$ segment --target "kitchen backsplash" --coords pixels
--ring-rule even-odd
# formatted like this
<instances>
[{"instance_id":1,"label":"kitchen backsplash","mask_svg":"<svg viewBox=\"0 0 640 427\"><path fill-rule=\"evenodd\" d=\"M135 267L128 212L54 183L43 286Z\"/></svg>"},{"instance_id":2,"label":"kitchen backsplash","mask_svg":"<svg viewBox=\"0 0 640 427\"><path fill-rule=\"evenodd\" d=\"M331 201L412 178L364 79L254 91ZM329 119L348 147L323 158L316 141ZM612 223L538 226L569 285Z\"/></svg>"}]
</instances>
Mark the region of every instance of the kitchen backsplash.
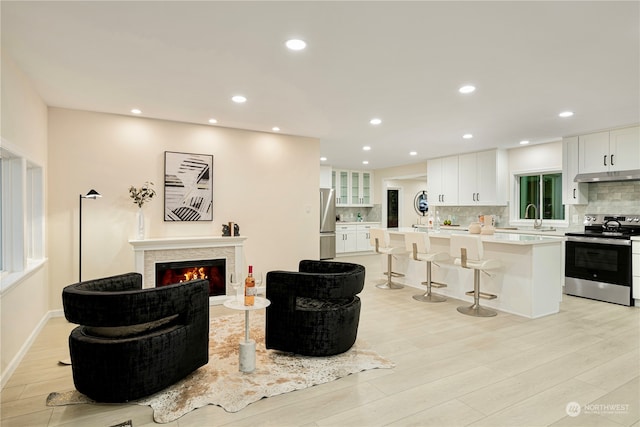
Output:
<instances>
[{"instance_id":1,"label":"kitchen backsplash","mask_svg":"<svg viewBox=\"0 0 640 427\"><path fill-rule=\"evenodd\" d=\"M572 206L570 209L570 213L579 217L579 222L582 223L583 217L586 213L617 214L640 214L640 181L625 181L621 182L612 182L588 183L588 205Z\"/></svg>"},{"instance_id":2,"label":"kitchen backsplash","mask_svg":"<svg viewBox=\"0 0 640 427\"><path fill-rule=\"evenodd\" d=\"M588 205L569 206L569 227L581 226L585 213L635 214L640 213L640 181L625 181L623 182L588 183ZM451 219L454 224L467 225L478 220L478 215L483 214L496 216L496 226L509 226L509 206L486 206L482 207L466 206L437 207L441 220ZM374 222L382 222L382 207L379 203L371 207L336 207L336 215L342 215L343 221L356 221L359 212L365 221ZM421 218L422 223L426 224L426 218ZM432 207L434 216L437 208ZM416 214L415 224L419 219L417 215ZM402 226L410 226L413 224L405 224Z\"/></svg>"},{"instance_id":3,"label":"kitchen backsplash","mask_svg":"<svg viewBox=\"0 0 640 427\"><path fill-rule=\"evenodd\" d=\"M336 207L336 215L341 217L343 221L356 221L359 212L364 221L371 222L381 222L382 214L382 209L380 204L374 204L373 207Z\"/></svg>"},{"instance_id":4,"label":"kitchen backsplash","mask_svg":"<svg viewBox=\"0 0 640 427\"><path fill-rule=\"evenodd\" d=\"M509 220L508 211L508 206L484 206L480 207L474 206L449 206L445 207L437 207L437 211L442 221L449 219L451 220L453 225L457 225L466 226L473 222L478 222L478 215L494 215L496 220L496 226L503 226L507 225ZM436 207L430 207L430 212L432 212L435 217L436 214ZM424 219L422 223L426 223Z\"/></svg>"}]
</instances>

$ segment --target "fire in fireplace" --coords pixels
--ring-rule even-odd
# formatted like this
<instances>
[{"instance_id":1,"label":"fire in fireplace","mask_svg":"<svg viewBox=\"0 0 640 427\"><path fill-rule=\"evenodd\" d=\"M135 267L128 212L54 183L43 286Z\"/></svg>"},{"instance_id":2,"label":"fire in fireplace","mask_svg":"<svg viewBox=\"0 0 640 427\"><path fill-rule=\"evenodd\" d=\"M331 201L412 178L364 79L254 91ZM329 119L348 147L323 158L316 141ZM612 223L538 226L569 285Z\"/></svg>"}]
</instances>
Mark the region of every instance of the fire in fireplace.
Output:
<instances>
[{"instance_id":1,"label":"fire in fireplace","mask_svg":"<svg viewBox=\"0 0 640 427\"><path fill-rule=\"evenodd\" d=\"M225 259L213 259L211 260L202 260L182 261L160 262L155 264L156 280L156 287L164 286L176 283L199 279L207 279L209 282L209 296L226 295L226 263Z\"/></svg>"}]
</instances>

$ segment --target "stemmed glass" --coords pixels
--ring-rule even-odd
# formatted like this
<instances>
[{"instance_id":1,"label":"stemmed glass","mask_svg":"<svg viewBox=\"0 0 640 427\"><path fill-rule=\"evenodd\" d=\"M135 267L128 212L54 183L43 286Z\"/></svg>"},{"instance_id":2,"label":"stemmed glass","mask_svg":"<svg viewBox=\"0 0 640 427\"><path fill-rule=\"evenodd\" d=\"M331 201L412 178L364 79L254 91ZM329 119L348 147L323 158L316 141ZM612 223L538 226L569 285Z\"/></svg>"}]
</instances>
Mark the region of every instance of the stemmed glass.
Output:
<instances>
[{"instance_id":1,"label":"stemmed glass","mask_svg":"<svg viewBox=\"0 0 640 427\"><path fill-rule=\"evenodd\" d=\"M235 298L236 302L239 302L238 291L240 287L240 282L236 274L232 272L232 273L229 274L229 282L232 287L234 290Z\"/></svg>"},{"instance_id":2,"label":"stemmed glass","mask_svg":"<svg viewBox=\"0 0 640 427\"><path fill-rule=\"evenodd\" d=\"M259 290L256 288L260 288L262 286L263 280L263 276L262 272L255 272L253 275L254 277L256 289L257 293Z\"/></svg>"}]
</instances>

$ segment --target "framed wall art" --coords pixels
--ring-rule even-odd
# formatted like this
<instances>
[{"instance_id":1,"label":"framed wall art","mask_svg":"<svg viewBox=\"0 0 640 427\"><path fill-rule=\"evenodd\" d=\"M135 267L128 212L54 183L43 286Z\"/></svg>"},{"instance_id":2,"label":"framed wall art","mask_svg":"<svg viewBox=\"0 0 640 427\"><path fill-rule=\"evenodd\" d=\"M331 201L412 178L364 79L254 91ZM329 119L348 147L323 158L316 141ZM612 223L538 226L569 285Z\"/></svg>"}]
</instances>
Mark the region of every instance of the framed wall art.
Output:
<instances>
[{"instance_id":1,"label":"framed wall art","mask_svg":"<svg viewBox=\"0 0 640 427\"><path fill-rule=\"evenodd\" d=\"M213 216L213 155L184 153L165 151L165 160L164 199L164 221L213 221Z\"/></svg>"}]
</instances>

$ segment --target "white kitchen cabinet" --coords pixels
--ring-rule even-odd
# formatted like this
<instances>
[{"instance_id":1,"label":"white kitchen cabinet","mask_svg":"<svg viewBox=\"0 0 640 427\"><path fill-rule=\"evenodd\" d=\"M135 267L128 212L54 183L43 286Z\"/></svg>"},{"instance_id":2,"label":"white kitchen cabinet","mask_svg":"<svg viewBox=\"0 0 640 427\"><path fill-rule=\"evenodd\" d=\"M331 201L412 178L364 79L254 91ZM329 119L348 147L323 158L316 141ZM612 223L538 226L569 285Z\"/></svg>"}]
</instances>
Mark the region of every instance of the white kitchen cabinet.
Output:
<instances>
[{"instance_id":1,"label":"white kitchen cabinet","mask_svg":"<svg viewBox=\"0 0 640 427\"><path fill-rule=\"evenodd\" d=\"M332 170L332 187L334 191L336 199L336 206L347 206L349 199L349 172L345 170Z\"/></svg>"},{"instance_id":2,"label":"white kitchen cabinet","mask_svg":"<svg viewBox=\"0 0 640 427\"><path fill-rule=\"evenodd\" d=\"M574 182L574 178L578 174L579 158L579 137L569 137L563 139L563 191L563 204L568 205L574 205L587 204L588 200L588 184Z\"/></svg>"},{"instance_id":3,"label":"white kitchen cabinet","mask_svg":"<svg viewBox=\"0 0 640 427\"><path fill-rule=\"evenodd\" d=\"M349 203L353 206L372 206L372 172L368 171L350 171L350 191L351 189L350 198L351 202Z\"/></svg>"},{"instance_id":4,"label":"white kitchen cabinet","mask_svg":"<svg viewBox=\"0 0 640 427\"><path fill-rule=\"evenodd\" d=\"M588 173L609 172L640 169L640 127L632 127L627 128L589 134L579 136L579 173Z\"/></svg>"},{"instance_id":5,"label":"white kitchen cabinet","mask_svg":"<svg viewBox=\"0 0 640 427\"><path fill-rule=\"evenodd\" d=\"M380 223L375 224L361 224L357 225L357 235L356 239L357 243L357 251L370 251L375 249L370 243L370 228L380 228Z\"/></svg>"},{"instance_id":6,"label":"white kitchen cabinet","mask_svg":"<svg viewBox=\"0 0 640 427\"><path fill-rule=\"evenodd\" d=\"M353 206L354 207L368 207L373 206L373 172L367 171L333 170L332 173L332 186L336 195L336 206L345 207Z\"/></svg>"},{"instance_id":7,"label":"white kitchen cabinet","mask_svg":"<svg viewBox=\"0 0 640 427\"><path fill-rule=\"evenodd\" d=\"M357 241L356 237L357 233L357 225L336 225L336 254L340 253L357 252Z\"/></svg>"},{"instance_id":8,"label":"white kitchen cabinet","mask_svg":"<svg viewBox=\"0 0 640 427\"><path fill-rule=\"evenodd\" d=\"M505 150L492 150L465 154L458 156L459 178L459 185L458 204L463 206L468 205L506 205L507 199L507 159Z\"/></svg>"},{"instance_id":9,"label":"white kitchen cabinet","mask_svg":"<svg viewBox=\"0 0 640 427\"><path fill-rule=\"evenodd\" d=\"M336 225L336 253L366 252L374 249L370 244L370 228L380 228L380 223L352 224Z\"/></svg>"},{"instance_id":10,"label":"white kitchen cabinet","mask_svg":"<svg viewBox=\"0 0 640 427\"><path fill-rule=\"evenodd\" d=\"M632 284L633 288L632 293L632 297L637 300L640 300L640 241L632 241Z\"/></svg>"},{"instance_id":11,"label":"white kitchen cabinet","mask_svg":"<svg viewBox=\"0 0 640 427\"><path fill-rule=\"evenodd\" d=\"M428 202L430 206L449 206L458 204L458 156L451 156L449 157L433 159L427 161L427 192Z\"/></svg>"}]
</instances>

